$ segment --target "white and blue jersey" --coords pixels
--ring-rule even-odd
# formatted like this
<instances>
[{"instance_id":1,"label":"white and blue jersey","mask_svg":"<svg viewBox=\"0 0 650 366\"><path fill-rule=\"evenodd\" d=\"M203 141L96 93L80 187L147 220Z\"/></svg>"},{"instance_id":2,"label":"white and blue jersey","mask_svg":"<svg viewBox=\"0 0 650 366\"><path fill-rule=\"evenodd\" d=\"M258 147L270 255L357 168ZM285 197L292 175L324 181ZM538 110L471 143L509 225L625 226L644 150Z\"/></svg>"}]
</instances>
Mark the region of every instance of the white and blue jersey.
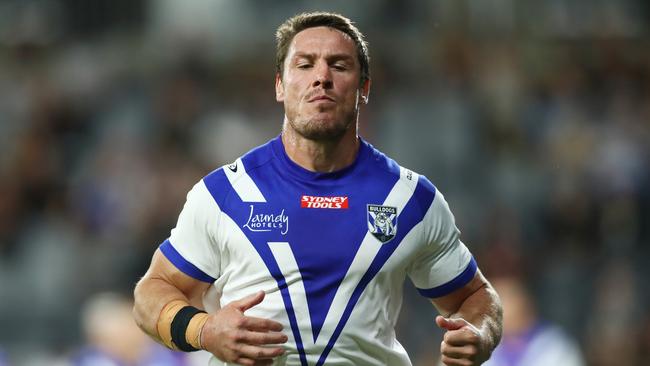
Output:
<instances>
[{"instance_id":1,"label":"white and blue jersey","mask_svg":"<svg viewBox=\"0 0 650 366\"><path fill-rule=\"evenodd\" d=\"M175 227L160 249L175 266L189 276L212 284L221 306L261 290L266 292L265 301L247 311L247 315L268 318L283 323L288 337L285 355L276 359L275 365L411 365L406 352L396 339L394 328L402 302L402 286L407 275L423 295L429 298L443 296L468 283L476 273L476 263L460 238L453 217L444 198L426 178L401 167L362 139L357 158L351 166L333 173L316 173L304 169L287 158L280 136L251 151L233 163L213 171L192 188ZM210 365L224 365L219 360L213 359Z\"/></svg>"}]
</instances>

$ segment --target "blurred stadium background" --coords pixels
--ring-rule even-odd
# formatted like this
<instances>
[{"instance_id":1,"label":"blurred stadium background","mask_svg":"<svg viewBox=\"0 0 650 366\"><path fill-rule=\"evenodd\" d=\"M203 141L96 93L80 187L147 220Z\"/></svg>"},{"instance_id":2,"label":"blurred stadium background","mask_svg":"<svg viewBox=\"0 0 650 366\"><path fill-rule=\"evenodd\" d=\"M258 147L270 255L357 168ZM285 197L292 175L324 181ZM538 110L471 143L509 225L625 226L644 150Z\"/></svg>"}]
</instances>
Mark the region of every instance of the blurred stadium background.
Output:
<instances>
[{"instance_id":1,"label":"blurred stadium background","mask_svg":"<svg viewBox=\"0 0 650 366\"><path fill-rule=\"evenodd\" d=\"M650 3L640 0L456 1L301 1L153 0L149 1L1 0L0 5L0 330L0 357L8 365L48 365L67 362L87 341L82 330L82 306L97 294L108 291L128 296L158 244L168 236L190 187L205 174L279 133L283 108L274 101L274 30L285 18L303 10L336 10L354 19L370 43L373 84L369 105L360 116L363 136L404 165L428 176L447 197L467 243L490 278L512 276L526 280L541 317L562 327L579 344L588 365L650 365L650 51ZM432 307L408 286L397 333L417 365L434 365L441 334L434 326Z\"/></svg>"}]
</instances>

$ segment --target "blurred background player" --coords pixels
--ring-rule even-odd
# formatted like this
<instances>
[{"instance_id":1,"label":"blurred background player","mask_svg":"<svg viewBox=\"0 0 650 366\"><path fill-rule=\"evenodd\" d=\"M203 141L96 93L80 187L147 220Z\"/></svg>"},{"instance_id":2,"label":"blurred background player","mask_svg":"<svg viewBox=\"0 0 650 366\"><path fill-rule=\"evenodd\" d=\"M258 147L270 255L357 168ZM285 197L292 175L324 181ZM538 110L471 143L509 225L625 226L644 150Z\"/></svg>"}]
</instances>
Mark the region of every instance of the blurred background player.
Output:
<instances>
[{"instance_id":1,"label":"blurred background player","mask_svg":"<svg viewBox=\"0 0 650 366\"><path fill-rule=\"evenodd\" d=\"M6 353L1 349L0 350L0 366L9 366L9 364Z\"/></svg>"},{"instance_id":2,"label":"blurred background player","mask_svg":"<svg viewBox=\"0 0 650 366\"><path fill-rule=\"evenodd\" d=\"M132 318L132 302L119 294L113 293L100 293L90 298L85 305L81 315L86 345L73 356L70 361L70 366L193 366L192 360L186 354L171 351L164 347L154 342L137 327ZM208 359L204 357L203 363L195 363L205 365ZM194 356L200 358L200 353Z\"/></svg>"},{"instance_id":3,"label":"blurred background player","mask_svg":"<svg viewBox=\"0 0 650 366\"><path fill-rule=\"evenodd\" d=\"M486 366L546 366L551 365L574 366L582 366L586 365L577 342L558 326L540 319L537 313L536 306L524 283L520 278L514 276L504 277L497 277L492 280L493 285L499 294L504 308L504 322L503 337L500 344L494 351L490 360L485 363Z\"/></svg>"}]
</instances>

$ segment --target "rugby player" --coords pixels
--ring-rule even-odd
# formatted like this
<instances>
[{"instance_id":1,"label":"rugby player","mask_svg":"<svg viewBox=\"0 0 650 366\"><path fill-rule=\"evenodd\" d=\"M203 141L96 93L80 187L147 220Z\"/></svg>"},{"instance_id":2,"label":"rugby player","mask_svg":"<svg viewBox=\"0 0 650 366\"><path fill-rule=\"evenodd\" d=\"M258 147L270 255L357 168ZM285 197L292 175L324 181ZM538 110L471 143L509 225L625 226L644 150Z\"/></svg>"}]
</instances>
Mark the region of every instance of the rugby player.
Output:
<instances>
[{"instance_id":1,"label":"rugby player","mask_svg":"<svg viewBox=\"0 0 650 366\"><path fill-rule=\"evenodd\" d=\"M441 346L442 362L448 365L478 365L489 358L501 335L501 308L498 296L481 272L468 248L464 245L445 198L427 178L397 164L358 135L357 123L361 107L368 103L371 83L368 48L363 36L347 17L331 13L303 13L289 19L277 29L275 96L284 107L285 116L281 133L264 145L255 148L231 164L215 169L192 187L172 233L154 253L151 266L135 288L134 318L145 332L170 348L185 351L204 349L215 355L209 365L411 365L408 354L396 339L394 328L401 307L403 282L407 276L440 313L434 322L446 331Z\"/></svg>"}]
</instances>

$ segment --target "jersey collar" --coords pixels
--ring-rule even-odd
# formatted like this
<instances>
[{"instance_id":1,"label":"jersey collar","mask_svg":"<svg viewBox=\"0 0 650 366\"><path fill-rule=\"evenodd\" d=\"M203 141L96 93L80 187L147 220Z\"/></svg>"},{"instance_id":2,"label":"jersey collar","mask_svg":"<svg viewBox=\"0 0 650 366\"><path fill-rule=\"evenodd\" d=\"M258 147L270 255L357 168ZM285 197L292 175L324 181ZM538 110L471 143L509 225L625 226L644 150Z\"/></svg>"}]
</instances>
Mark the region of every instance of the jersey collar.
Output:
<instances>
[{"instance_id":1,"label":"jersey collar","mask_svg":"<svg viewBox=\"0 0 650 366\"><path fill-rule=\"evenodd\" d=\"M288 172L299 179L309 181L339 181L344 179L360 168L370 154L371 149L369 145L366 141L359 137L360 144L358 153L353 163L346 167L337 171L324 173L320 172L314 172L306 169L300 166L290 159L285 150L281 135L279 135L271 141L272 150L278 161L282 170Z\"/></svg>"}]
</instances>

